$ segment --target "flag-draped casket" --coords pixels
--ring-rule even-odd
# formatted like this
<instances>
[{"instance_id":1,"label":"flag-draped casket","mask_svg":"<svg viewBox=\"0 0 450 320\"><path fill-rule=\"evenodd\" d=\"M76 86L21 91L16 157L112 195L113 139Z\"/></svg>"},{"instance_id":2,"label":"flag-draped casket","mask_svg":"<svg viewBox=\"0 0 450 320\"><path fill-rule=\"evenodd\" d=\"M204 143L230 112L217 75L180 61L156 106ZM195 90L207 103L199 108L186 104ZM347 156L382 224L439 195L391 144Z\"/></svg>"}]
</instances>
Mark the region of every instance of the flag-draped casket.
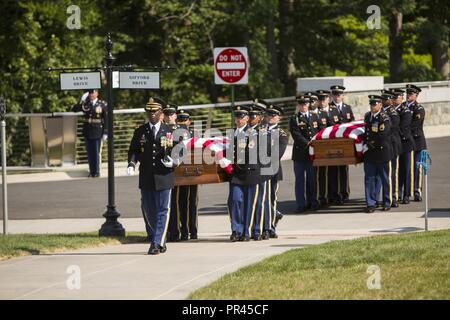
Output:
<instances>
[{"instance_id":1,"label":"flag-draped casket","mask_svg":"<svg viewBox=\"0 0 450 320\"><path fill-rule=\"evenodd\" d=\"M228 141L225 137L203 138L194 137L180 142L184 145L183 149L186 153L183 158L183 162L175 169L175 185L179 186L184 185L194 185L225 182L229 180L229 175L231 172L231 161L224 157L225 150L228 146Z\"/></svg>"},{"instance_id":2,"label":"flag-draped casket","mask_svg":"<svg viewBox=\"0 0 450 320\"><path fill-rule=\"evenodd\" d=\"M355 164L362 162L363 142L365 127L364 121L354 121L347 123L334 125L323 129L312 138L309 150L309 154L314 166L344 165Z\"/></svg>"}]
</instances>

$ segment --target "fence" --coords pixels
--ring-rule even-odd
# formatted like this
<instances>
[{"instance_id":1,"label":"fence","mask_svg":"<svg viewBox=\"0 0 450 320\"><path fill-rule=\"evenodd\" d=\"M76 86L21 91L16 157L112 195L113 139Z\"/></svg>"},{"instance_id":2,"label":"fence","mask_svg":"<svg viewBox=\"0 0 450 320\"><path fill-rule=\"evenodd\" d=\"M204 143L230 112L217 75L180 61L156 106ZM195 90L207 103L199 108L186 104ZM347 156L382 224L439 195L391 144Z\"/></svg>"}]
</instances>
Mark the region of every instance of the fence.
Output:
<instances>
[{"instance_id":1,"label":"fence","mask_svg":"<svg viewBox=\"0 0 450 320\"><path fill-rule=\"evenodd\" d=\"M70 112L56 112L54 113L28 114L7 114L8 119L16 119L17 125L11 129L11 135L15 136L8 141L9 150L8 155L8 166L26 167L31 165L30 136L30 118L37 117L50 117L79 116L77 127L76 152L76 163L79 164L87 163L87 156L84 144L84 138L82 134L83 121L81 112L76 113ZM126 109L114 110L114 135L115 161L126 161L129 144L135 128L145 122L145 113L143 108ZM181 108L192 111L191 120L202 127L203 131L207 129L217 129L225 133L226 129L230 128L232 119L230 110L231 102L223 103L179 106ZM287 130L289 115L293 114L295 107L295 97L292 96L265 100L276 105L284 105L285 116L282 120L282 127ZM102 157L103 161L107 161L107 148L105 143L102 149ZM236 101L235 106L242 105L251 103L251 101Z\"/></svg>"}]
</instances>

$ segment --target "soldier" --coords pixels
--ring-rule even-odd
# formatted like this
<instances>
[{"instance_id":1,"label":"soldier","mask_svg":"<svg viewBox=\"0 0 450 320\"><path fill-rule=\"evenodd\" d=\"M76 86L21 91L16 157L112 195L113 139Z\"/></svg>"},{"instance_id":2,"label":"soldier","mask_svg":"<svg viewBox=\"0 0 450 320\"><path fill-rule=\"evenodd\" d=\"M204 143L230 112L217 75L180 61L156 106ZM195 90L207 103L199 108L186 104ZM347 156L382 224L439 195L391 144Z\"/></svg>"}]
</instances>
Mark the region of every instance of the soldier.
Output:
<instances>
[{"instance_id":1,"label":"soldier","mask_svg":"<svg viewBox=\"0 0 450 320\"><path fill-rule=\"evenodd\" d=\"M198 185L187 185L185 186L178 186L174 188L176 195L176 210L179 216L181 231L181 240L184 241L189 239L193 240L198 239ZM178 128L176 132L180 134L179 140L185 140L194 137L194 131L189 129L190 121L190 113L186 110L180 108L177 112L177 120ZM176 135L173 139L178 140Z\"/></svg>"},{"instance_id":2,"label":"soldier","mask_svg":"<svg viewBox=\"0 0 450 320\"><path fill-rule=\"evenodd\" d=\"M369 102L371 111L366 113L364 118L365 124L365 132L364 139L366 148L363 154L365 181L366 213L371 213L375 211L377 200L377 180L380 179L383 187L383 211L390 211L392 199L391 176L392 142L390 135L391 131L391 124L389 116L382 110L381 97L377 95L369 95Z\"/></svg>"},{"instance_id":3,"label":"soldier","mask_svg":"<svg viewBox=\"0 0 450 320\"><path fill-rule=\"evenodd\" d=\"M383 111L389 116L391 124L391 130L392 152L393 158L391 162L391 184L393 196L392 197L392 207L399 207L398 200L398 172L399 156L401 153L402 148L401 144L401 140L399 131L400 117L391 102L393 95L389 90L384 90L381 96L383 107ZM381 180L379 180L379 189L381 189Z\"/></svg>"},{"instance_id":4,"label":"soldier","mask_svg":"<svg viewBox=\"0 0 450 320\"><path fill-rule=\"evenodd\" d=\"M234 115L236 127L232 138L233 144L233 148L226 151L229 158L231 153L233 161L228 202L228 206L231 219L231 225L232 233L230 237L230 241L250 241L250 231L249 226L252 224L247 222L254 216L256 203L258 192L258 185L260 172L257 157L257 145L258 147L257 132L253 129L249 128L248 123L248 108L241 106L237 106L234 111Z\"/></svg>"},{"instance_id":5,"label":"soldier","mask_svg":"<svg viewBox=\"0 0 450 320\"><path fill-rule=\"evenodd\" d=\"M309 112L308 108L309 102L309 98L302 96L297 98L297 112L291 118L289 124L290 132L293 138L294 142L292 157L294 163L295 185L295 194L298 213L303 213L310 208L314 211L318 209L318 205L316 191L316 180L314 168L309 157L309 147L311 139L319 130L319 119L317 115ZM306 176L306 191L305 188L305 174Z\"/></svg>"},{"instance_id":6,"label":"soldier","mask_svg":"<svg viewBox=\"0 0 450 320\"><path fill-rule=\"evenodd\" d=\"M181 229L180 214L177 199L179 196L179 188L175 187L171 194L171 212L167 236L167 242L177 242L181 240L185 241L187 238L181 239ZM177 116L177 110L178 106L174 104L167 103L162 109L163 122L170 128L172 132L176 130L178 126L176 122Z\"/></svg>"},{"instance_id":7,"label":"soldier","mask_svg":"<svg viewBox=\"0 0 450 320\"><path fill-rule=\"evenodd\" d=\"M78 104L73 107L73 111L76 112L83 111L85 120L83 126L83 131L89 166L89 177L100 177L100 163L101 141L106 141L107 137L107 107L106 102L98 99L98 90L93 89L84 94L79 104Z\"/></svg>"},{"instance_id":8,"label":"soldier","mask_svg":"<svg viewBox=\"0 0 450 320\"><path fill-rule=\"evenodd\" d=\"M283 178L281 160L286 150L289 138L286 132L280 127L280 122L284 113L282 107L273 105L269 105L266 110L268 117L268 128L267 153L270 158L270 178L268 182L268 193L270 202L269 211L269 217L272 217L269 235L270 238L278 238L276 231L278 221L282 218L282 214L278 212L277 203L277 198L280 180L281 182ZM262 175L265 174L262 170Z\"/></svg>"},{"instance_id":9,"label":"soldier","mask_svg":"<svg viewBox=\"0 0 450 320\"><path fill-rule=\"evenodd\" d=\"M320 207L324 208L328 206L328 166L319 166L315 167L316 171L316 179L317 197ZM329 115L330 111L329 106L326 100L327 95L328 95L327 91L320 90L318 94L321 98L316 112L319 119L319 131L327 127L332 125ZM332 110L332 115L334 111L334 116L336 116L335 111Z\"/></svg>"},{"instance_id":10,"label":"soldier","mask_svg":"<svg viewBox=\"0 0 450 320\"><path fill-rule=\"evenodd\" d=\"M393 90L394 97L393 104L395 105L395 109L400 117L399 131L401 139L402 149L399 159L399 179L398 187L399 197L398 201L402 201L403 204L409 204L411 195L414 193L414 164L413 160L414 154L414 141L411 132L412 113L407 106L408 105L402 103L404 91L400 89Z\"/></svg>"},{"instance_id":11,"label":"soldier","mask_svg":"<svg viewBox=\"0 0 450 320\"><path fill-rule=\"evenodd\" d=\"M335 85L330 87L331 92L332 96L332 100L331 104L336 107L339 111L340 115L340 119L339 123L347 123L355 120L354 114L353 114L351 106L343 102L345 86ZM338 166L338 191L342 202L347 202L349 199L350 190L349 181L349 168L347 164L342 166Z\"/></svg>"},{"instance_id":12,"label":"soldier","mask_svg":"<svg viewBox=\"0 0 450 320\"><path fill-rule=\"evenodd\" d=\"M304 95L304 96L309 98L309 109L311 112L312 113L316 113L316 115L319 111L319 109L318 96L313 92L306 92Z\"/></svg>"},{"instance_id":13,"label":"soldier","mask_svg":"<svg viewBox=\"0 0 450 320\"><path fill-rule=\"evenodd\" d=\"M327 180L327 191L326 191L328 198L328 204L343 204L340 192L339 174L339 170L338 166L328 166L324 169L319 169L319 175L323 178L323 170L327 173L326 179L320 178L318 179L321 181ZM341 114L336 106L330 104L330 96L329 98L330 91L326 90L316 90L319 100L319 108L322 112L321 121L320 121L322 126L324 125L325 115L327 115L327 126L332 126L341 123ZM323 198L323 191L322 193L321 193ZM323 201L321 202L326 205Z\"/></svg>"},{"instance_id":14,"label":"soldier","mask_svg":"<svg viewBox=\"0 0 450 320\"><path fill-rule=\"evenodd\" d=\"M165 124L160 121L162 107L166 104L163 100L156 98L150 98L145 107L146 114L149 122L142 125L135 130L130 145L128 153L128 166L127 171L128 175L134 175L136 164L140 162L139 173L139 187L141 191L141 205L148 234L149 239L151 243L148 254L154 255L166 252L167 248L165 243L168 224L171 208L171 191L174 186L174 176L173 172L176 162L169 156L173 142L171 135L171 129Z\"/></svg>"},{"instance_id":15,"label":"soldier","mask_svg":"<svg viewBox=\"0 0 450 320\"><path fill-rule=\"evenodd\" d=\"M407 101L406 103L412 114L411 131L414 141L414 201L422 201L422 192L423 170L422 166L418 165L420 152L427 149L426 139L424 134L423 127L425 116L425 111L424 107L417 102L417 97L421 91L420 88L412 84L407 84L406 87L407 97Z\"/></svg>"},{"instance_id":16,"label":"soldier","mask_svg":"<svg viewBox=\"0 0 450 320\"><path fill-rule=\"evenodd\" d=\"M270 223L268 228L264 229L262 228L266 225L263 225L265 215L269 208L269 200L267 196L268 193L267 188L267 182L270 178L266 175L259 175L257 198L255 206L255 210L253 219L246 219L249 225L247 226L251 232L251 239L258 241L264 239L268 239L269 237ZM255 99L252 105L248 107L249 113L249 126L258 132L258 134L267 136L267 121L262 122L266 108L268 103L263 100ZM267 234L262 231L267 229Z\"/></svg>"}]
</instances>

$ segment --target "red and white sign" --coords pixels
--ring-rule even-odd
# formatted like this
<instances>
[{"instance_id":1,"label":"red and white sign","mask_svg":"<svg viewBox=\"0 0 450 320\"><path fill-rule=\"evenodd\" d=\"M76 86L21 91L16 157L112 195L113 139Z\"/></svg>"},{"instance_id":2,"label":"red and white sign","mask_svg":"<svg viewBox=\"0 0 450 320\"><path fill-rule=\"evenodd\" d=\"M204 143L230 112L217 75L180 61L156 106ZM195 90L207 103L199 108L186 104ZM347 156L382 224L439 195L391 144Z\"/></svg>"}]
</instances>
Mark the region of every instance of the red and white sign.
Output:
<instances>
[{"instance_id":1,"label":"red and white sign","mask_svg":"<svg viewBox=\"0 0 450 320\"><path fill-rule=\"evenodd\" d=\"M221 47L219 48L214 48L214 58L215 80L215 84L248 84L248 76L249 64L247 48L245 47L229 47L227 48Z\"/></svg>"}]
</instances>

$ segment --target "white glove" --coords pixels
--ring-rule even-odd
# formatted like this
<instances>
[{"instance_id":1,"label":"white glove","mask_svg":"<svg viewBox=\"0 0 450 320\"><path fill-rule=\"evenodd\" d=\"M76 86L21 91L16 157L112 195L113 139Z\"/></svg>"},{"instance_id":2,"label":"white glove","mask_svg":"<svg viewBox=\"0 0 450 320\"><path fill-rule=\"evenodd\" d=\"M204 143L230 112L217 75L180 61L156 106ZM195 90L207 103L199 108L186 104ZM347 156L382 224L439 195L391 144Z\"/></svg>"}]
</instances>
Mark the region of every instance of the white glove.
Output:
<instances>
[{"instance_id":1,"label":"white glove","mask_svg":"<svg viewBox=\"0 0 450 320\"><path fill-rule=\"evenodd\" d=\"M131 165L127 167L127 175L130 176L134 175L135 171L135 167L132 165Z\"/></svg>"},{"instance_id":2,"label":"white glove","mask_svg":"<svg viewBox=\"0 0 450 320\"><path fill-rule=\"evenodd\" d=\"M107 134L103 134L102 139L104 141L106 141L108 137Z\"/></svg>"},{"instance_id":3,"label":"white glove","mask_svg":"<svg viewBox=\"0 0 450 320\"><path fill-rule=\"evenodd\" d=\"M86 100L89 94L89 92L85 92L82 96L80 100L80 103Z\"/></svg>"},{"instance_id":4,"label":"white glove","mask_svg":"<svg viewBox=\"0 0 450 320\"><path fill-rule=\"evenodd\" d=\"M172 168L174 166L174 162L172 158L169 156L167 156L167 159L169 159L168 161L164 161L164 159L161 159L161 161L165 167L170 168Z\"/></svg>"}]
</instances>

